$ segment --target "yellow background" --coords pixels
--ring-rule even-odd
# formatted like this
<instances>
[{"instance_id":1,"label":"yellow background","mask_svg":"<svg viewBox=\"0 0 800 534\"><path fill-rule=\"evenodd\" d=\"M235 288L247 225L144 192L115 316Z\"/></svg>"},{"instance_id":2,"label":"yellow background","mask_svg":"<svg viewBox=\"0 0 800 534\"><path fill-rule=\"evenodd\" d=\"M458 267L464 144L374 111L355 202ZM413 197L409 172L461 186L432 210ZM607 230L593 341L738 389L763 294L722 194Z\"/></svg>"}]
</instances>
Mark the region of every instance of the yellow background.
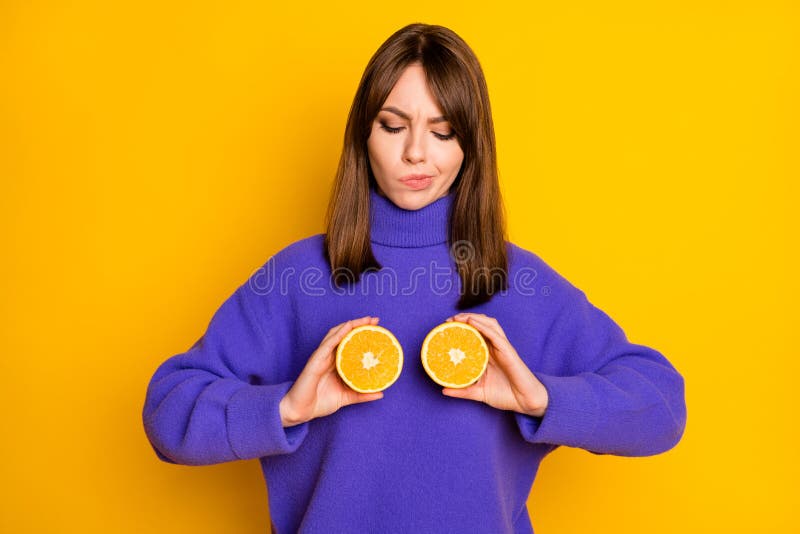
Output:
<instances>
[{"instance_id":1,"label":"yellow background","mask_svg":"<svg viewBox=\"0 0 800 534\"><path fill-rule=\"evenodd\" d=\"M160 362L194 343L223 299L273 253L295 240L323 231L322 218L341 145L347 112L365 64L382 41L406 23L418 21L450 26L474 48L485 70L492 100L511 241L536 252L618 321L631 340L661 349L687 379L688 426L682 442L666 454L645 458L601 457L563 446L544 461L528 504L537 533L788 532L800 527L790 508L798 503L797 357L798 231L798 7L794 1L583 2L429 2L272 5L268 2L67 2L7 1L0 3L0 204L2 257L2 410L0 532L263 533L268 525L267 495L256 459L196 468L159 462L143 434L141 411L147 382Z\"/></svg>"}]
</instances>

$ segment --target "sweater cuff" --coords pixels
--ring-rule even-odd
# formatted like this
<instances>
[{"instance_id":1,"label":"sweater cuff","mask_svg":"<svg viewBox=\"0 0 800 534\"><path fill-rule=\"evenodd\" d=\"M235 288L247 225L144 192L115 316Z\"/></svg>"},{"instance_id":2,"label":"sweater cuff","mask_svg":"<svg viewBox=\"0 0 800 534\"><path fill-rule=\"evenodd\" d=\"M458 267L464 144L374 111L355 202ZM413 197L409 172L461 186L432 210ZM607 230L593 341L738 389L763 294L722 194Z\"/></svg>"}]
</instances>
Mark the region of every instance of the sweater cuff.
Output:
<instances>
[{"instance_id":1,"label":"sweater cuff","mask_svg":"<svg viewBox=\"0 0 800 534\"><path fill-rule=\"evenodd\" d=\"M543 416L537 417L515 412L515 418L523 438L530 443L543 443L583 448L591 447L593 433L600 415L598 411L598 400L588 380L583 375L569 376L557 376L535 373L536 378L544 385L548 393L548 405Z\"/></svg>"},{"instance_id":2,"label":"sweater cuff","mask_svg":"<svg viewBox=\"0 0 800 534\"><path fill-rule=\"evenodd\" d=\"M292 385L291 380L277 384L265 385L246 385L235 392L228 401L226 415L229 442L233 452L240 459L252 459L270 455L294 452L301 444L308 432L308 422L288 427L283 427L280 415L280 402Z\"/></svg>"}]
</instances>

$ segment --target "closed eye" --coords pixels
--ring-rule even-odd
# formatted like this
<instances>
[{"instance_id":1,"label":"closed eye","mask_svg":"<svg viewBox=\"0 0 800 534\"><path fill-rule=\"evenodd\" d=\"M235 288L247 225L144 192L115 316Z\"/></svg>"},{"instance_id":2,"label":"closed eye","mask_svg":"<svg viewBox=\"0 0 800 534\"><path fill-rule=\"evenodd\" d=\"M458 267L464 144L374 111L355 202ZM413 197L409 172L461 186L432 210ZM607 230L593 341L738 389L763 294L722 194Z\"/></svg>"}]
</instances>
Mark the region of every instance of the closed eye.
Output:
<instances>
[{"instance_id":1,"label":"closed eye","mask_svg":"<svg viewBox=\"0 0 800 534\"><path fill-rule=\"evenodd\" d=\"M383 123L381 123L381 128L390 133L399 133L402 129L402 127L393 128Z\"/></svg>"},{"instance_id":2,"label":"closed eye","mask_svg":"<svg viewBox=\"0 0 800 534\"><path fill-rule=\"evenodd\" d=\"M381 128L389 133L394 134L398 133L405 128L403 127L395 127L397 128L390 127L385 123L381 122L380 125ZM437 138L444 141L452 139L455 137L455 131L448 134L440 134L436 132L432 132Z\"/></svg>"}]
</instances>

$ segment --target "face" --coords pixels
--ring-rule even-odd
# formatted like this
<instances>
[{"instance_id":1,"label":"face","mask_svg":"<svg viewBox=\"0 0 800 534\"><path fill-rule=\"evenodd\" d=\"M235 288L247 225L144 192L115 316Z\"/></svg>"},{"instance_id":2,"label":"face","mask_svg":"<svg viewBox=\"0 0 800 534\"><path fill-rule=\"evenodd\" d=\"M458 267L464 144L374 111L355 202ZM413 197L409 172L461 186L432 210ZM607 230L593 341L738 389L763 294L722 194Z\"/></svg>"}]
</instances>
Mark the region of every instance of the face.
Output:
<instances>
[{"instance_id":1,"label":"face","mask_svg":"<svg viewBox=\"0 0 800 534\"><path fill-rule=\"evenodd\" d=\"M446 195L458 174L463 160L463 153L453 132L426 85L426 78L422 65L412 64L402 73L373 122L371 132L367 142L369 162L379 188L379 193L388 198L399 207L410 210L417 210ZM423 178L412 179L414 174Z\"/></svg>"}]
</instances>

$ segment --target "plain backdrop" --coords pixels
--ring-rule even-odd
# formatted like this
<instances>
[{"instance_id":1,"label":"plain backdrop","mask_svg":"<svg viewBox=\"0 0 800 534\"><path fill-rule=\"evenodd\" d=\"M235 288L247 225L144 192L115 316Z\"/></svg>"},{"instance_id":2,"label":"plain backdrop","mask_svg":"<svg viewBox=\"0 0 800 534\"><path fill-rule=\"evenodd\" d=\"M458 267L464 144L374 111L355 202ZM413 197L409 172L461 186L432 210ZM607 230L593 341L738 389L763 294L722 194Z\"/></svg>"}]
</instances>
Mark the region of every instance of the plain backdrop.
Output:
<instances>
[{"instance_id":1,"label":"plain backdrop","mask_svg":"<svg viewBox=\"0 0 800 534\"><path fill-rule=\"evenodd\" d=\"M144 435L140 414L148 381L161 361L191 347L223 300L271 255L295 240L323 231L323 218L353 95L368 59L391 33L412 21L446 25L472 46L485 70L494 114L501 179L512 242L537 253L618 322L631 340L661 350L686 379L688 422L682 442L665 454L647 458L603 457L563 446L544 461L528 502L536 533L789 532L800 528L792 509L798 502L797 344L798 252L798 4L790 1L422 2L277 3L265 2L107 2L80 0L72 2L6 1L0 3L0 219L1 349L0 532L264 533L269 525L267 493L256 459L195 468L159 462Z\"/></svg>"}]
</instances>

